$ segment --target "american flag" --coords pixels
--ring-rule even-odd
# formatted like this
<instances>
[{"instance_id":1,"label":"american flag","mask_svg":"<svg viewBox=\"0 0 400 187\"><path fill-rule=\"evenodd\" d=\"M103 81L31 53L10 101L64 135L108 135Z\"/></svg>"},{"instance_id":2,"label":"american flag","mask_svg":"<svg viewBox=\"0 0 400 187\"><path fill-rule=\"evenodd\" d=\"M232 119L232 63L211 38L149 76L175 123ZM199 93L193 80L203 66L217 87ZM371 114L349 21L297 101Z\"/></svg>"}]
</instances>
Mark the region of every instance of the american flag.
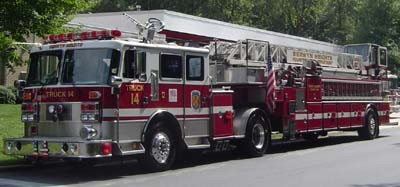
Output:
<instances>
[{"instance_id":1,"label":"american flag","mask_svg":"<svg viewBox=\"0 0 400 187\"><path fill-rule=\"evenodd\" d=\"M270 53L270 49L268 49L267 69L268 71L268 72L266 80L266 90L267 88L266 101L267 109L268 109L270 113L272 113L274 109L274 100L275 82L275 75L272 62L272 58Z\"/></svg>"}]
</instances>

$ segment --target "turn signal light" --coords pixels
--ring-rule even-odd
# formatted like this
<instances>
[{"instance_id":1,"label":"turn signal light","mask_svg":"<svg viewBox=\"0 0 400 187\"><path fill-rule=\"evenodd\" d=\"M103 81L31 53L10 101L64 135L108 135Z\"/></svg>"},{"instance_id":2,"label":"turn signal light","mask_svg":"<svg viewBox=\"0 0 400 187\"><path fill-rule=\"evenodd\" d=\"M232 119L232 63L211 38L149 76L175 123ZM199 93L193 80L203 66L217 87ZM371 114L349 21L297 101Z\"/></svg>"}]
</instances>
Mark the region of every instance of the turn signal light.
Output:
<instances>
[{"instance_id":1,"label":"turn signal light","mask_svg":"<svg viewBox=\"0 0 400 187\"><path fill-rule=\"evenodd\" d=\"M108 155L112 153L112 143L108 142L106 143L102 143L101 146L101 151L102 155Z\"/></svg>"}]
</instances>

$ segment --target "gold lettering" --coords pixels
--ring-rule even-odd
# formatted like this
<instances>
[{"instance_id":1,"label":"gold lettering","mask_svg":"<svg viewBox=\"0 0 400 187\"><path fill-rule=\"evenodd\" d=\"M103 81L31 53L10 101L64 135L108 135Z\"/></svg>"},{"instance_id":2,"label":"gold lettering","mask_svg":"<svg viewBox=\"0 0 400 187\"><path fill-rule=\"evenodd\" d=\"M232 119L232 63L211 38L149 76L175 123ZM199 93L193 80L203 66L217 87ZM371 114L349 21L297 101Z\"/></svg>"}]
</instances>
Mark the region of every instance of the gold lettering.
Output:
<instances>
[{"instance_id":1,"label":"gold lettering","mask_svg":"<svg viewBox=\"0 0 400 187\"><path fill-rule=\"evenodd\" d=\"M66 91L56 91L52 92L46 92L46 97L50 98L65 97L74 97L74 92L72 91L64 92Z\"/></svg>"},{"instance_id":2,"label":"gold lettering","mask_svg":"<svg viewBox=\"0 0 400 187\"><path fill-rule=\"evenodd\" d=\"M138 105L136 104L139 104L139 94L137 93L131 93L131 102L132 106L134 104Z\"/></svg>"},{"instance_id":3,"label":"gold lettering","mask_svg":"<svg viewBox=\"0 0 400 187\"><path fill-rule=\"evenodd\" d=\"M139 91L140 92L144 90L144 86L142 85L127 85L126 87L128 92L129 91Z\"/></svg>"}]
</instances>

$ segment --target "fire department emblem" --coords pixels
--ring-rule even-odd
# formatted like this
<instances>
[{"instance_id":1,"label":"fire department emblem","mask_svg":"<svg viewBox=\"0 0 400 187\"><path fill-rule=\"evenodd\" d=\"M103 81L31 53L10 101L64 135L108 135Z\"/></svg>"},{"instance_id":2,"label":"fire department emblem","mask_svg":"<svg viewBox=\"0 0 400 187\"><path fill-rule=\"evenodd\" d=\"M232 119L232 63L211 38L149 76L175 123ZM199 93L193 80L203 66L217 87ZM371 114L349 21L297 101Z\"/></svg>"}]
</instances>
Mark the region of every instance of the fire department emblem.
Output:
<instances>
[{"instance_id":1,"label":"fire department emblem","mask_svg":"<svg viewBox=\"0 0 400 187\"><path fill-rule=\"evenodd\" d=\"M200 91L196 90L193 90L191 93L191 107L196 110L200 109Z\"/></svg>"}]
</instances>

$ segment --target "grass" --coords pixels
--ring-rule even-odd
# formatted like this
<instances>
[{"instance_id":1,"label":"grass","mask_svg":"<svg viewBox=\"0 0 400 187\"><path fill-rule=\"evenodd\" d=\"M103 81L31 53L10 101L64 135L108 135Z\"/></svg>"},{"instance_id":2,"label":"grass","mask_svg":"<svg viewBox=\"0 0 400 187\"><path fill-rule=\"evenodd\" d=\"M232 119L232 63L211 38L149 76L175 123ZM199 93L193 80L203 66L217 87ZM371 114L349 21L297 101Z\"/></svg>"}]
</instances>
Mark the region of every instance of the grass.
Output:
<instances>
[{"instance_id":1,"label":"grass","mask_svg":"<svg viewBox=\"0 0 400 187\"><path fill-rule=\"evenodd\" d=\"M3 165L10 165L15 164L19 162L21 162L21 157L17 157L5 155L4 152L4 138L20 137L23 136L24 130L24 126L22 122L20 120L21 111L20 109L20 105L2 104L0 104L0 166Z\"/></svg>"}]
</instances>

